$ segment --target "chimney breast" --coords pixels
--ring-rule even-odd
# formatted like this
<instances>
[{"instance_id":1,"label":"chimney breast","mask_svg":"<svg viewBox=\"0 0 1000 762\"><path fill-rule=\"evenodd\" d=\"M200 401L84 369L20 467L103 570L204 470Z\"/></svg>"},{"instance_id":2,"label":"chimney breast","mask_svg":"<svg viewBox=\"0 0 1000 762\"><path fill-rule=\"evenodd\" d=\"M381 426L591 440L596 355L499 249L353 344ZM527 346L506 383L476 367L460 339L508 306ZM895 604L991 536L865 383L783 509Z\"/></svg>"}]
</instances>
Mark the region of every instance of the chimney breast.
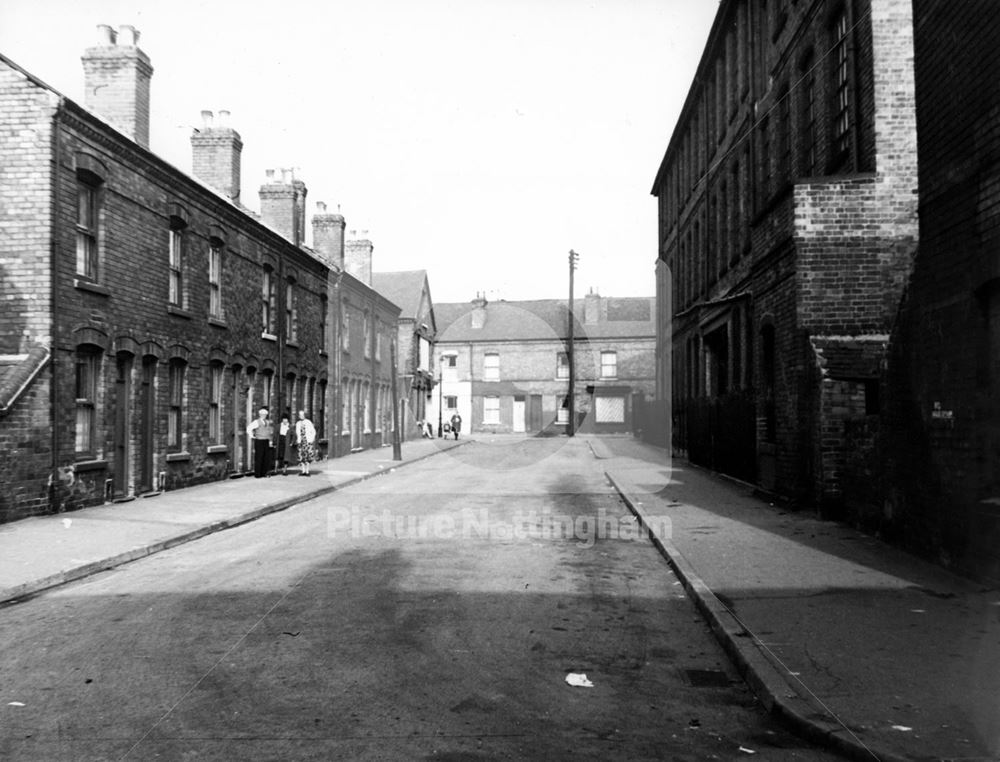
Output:
<instances>
[{"instance_id":1,"label":"chimney breast","mask_svg":"<svg viewBox=\"0 0 1000 762\"><path fill-rule=\"evenodd\" d=\"M138 47L139 32L133 26L122 26L117 33L109 25L98 25L99 45L86 49L82 58L85 81L84 105L145 148L149 147L150 82L153 70L148 56Z\"/></svg>"},{"instance_id":2,"label":"chimney breast","mask_svg":"<svg viewBox=\"0 0 1000 762\"><path fill-rule=\"evenodd\" d=\"M228 125L229 112L219 110L217 121L211 110L201 110L202 127L193 131L191 135L192 157L192 174L228 198L238 203L240 199L241 179L241 154L243 145L240 134Z\"/></svg>"},{"instance_id":3,"label":"chimney breast","mask_svg":"<svg viewBox=\"0 0 1000 762\"><path fill-rule=\"evenodd\" d=\"M595 324L601 322L602 302L600 295L591 289L585 296L585 308L584 319L586 324Z\"/></svg>"},{"instance_id":4,"label":"chimney breast","mask_svg":"<svg viewBox=\"0 0 1000 762\"><path fill-rule=\"evenodd\" d=\"M476 298L472 301L473 307L471 315L471 329L481 329L485 326L486 318L486 311L487 301L484 294L477 293Z\"/></svg>"}]
</instances>

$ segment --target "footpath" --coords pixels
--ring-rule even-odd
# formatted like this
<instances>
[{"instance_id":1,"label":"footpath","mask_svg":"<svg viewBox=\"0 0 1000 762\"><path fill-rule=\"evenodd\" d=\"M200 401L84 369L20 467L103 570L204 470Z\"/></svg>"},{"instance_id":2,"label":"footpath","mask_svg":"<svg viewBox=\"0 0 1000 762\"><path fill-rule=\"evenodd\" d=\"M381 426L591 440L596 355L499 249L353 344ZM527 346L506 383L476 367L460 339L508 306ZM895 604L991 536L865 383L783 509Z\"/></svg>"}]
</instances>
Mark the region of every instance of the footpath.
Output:
<instances>
[{"instance_id":1,"label":"footpath","mask_svg":"<svg viewBox=\"0 0 1000 762\"><path fill-rule=\"evenodd\" d=\"M401 443L402 460L394 461L392 447L366 450L312 464L312 476L299 477L297 468L290 468L287 473L257 479L251 476L215 482L60 514L33 517L0 525L0 603L14 601L39 592L241 524L464 444L464 440L420 439Z\"/></svg>"},{"instance_id":2,"label":"footpath","mask_svg":"<svg viewBox=\"0 0 1000 762\"><path fill-rule=\"evenodd\" d=\"M734 663L768 710L783 718L802 734L856 760L1000 760L1000 592L959 577L846 526L782 508L756 497L752 487L698 468L682 460L670 461L666 451L628 439L593 439L589 442L598 462L631 509L649 528L663 527L654 540L684 584Z\"/></svg>"}]
</instances>

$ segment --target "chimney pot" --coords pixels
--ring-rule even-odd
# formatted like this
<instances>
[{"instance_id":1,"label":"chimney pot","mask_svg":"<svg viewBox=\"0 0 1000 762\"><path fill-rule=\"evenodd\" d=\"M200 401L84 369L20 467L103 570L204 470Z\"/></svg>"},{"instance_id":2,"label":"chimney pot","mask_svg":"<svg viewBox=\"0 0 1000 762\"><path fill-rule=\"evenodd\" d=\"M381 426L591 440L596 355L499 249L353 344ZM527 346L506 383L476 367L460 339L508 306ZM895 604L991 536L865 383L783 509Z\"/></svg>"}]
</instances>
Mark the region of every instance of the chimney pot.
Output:
<instances>
[{"instance_id":1,"label":"chimney pot","mask_svg":"<svg viewBox=\"0 0 1000 762\"><path fill-rule=\"evenodd\" d=\"M325 202L319 201L316 204L317 211L322 214L326 212L327 206Z\"/></svg>"},{"instance_id":2,"label":"chimney pot","mask_svg":"<svg viewBox=\"0 0 1000 762\"><path fill-rule=\"evenodd\" d=\"M217 115L218 117L218 126L223 127L229 127L230 111L228 110L219 110Z\"/></svg>"},{"instance_id":3,"label":"chimney pot","mask_svg":"<svg viewBox=\"0 0 1000 762\"><path fill-rule=\"evenodd\" d=\"M134 26L128 25L120 25L118 32L118 44L133 47L137 46L139 42L140 33Z\"/></svg>"},{"instance_id":4,"label":"chimney pot","mask_svg":"<svg viewBox=\"0 0 1000 762\"><path fill-rule=\"evenodd\" d=\"M98 45L103 47L115 45L116 40L116 32L110 25L102 24L97 25L98 33Z\"/></svg>"},{"instance_id":5,"label":"chimney pot","mask_svg":"<svg viewBox=\"0 0 1000 762\"><path fill-rule=\"evenodd\" d=\"M205 128L211 128L213 125L213 112L210 110L202 110L201 113L202 123Z\"/></svg>"},{"instance_id":6,"label":"chimney pot","mask_svg":"<svg viewBox=\"0 0 1000 762\"><path fill-rule=\"evenodd\" d=\"M271 180L274 178L275 169L266 169L265 172L266 179Z\"/></svg>"}]
</instances>

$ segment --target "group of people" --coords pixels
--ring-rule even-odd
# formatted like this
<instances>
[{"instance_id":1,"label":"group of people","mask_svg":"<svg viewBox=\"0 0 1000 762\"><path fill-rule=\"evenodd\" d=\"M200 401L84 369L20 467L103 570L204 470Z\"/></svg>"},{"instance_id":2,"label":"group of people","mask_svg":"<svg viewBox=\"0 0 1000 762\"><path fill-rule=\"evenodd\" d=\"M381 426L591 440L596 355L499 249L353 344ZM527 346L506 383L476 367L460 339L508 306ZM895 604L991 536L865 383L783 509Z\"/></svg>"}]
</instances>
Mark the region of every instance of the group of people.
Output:
<instances>
[{"instance_id":1,"label":"group of people","mask_svg":"<svg viewBox=\"0 0 1000 762\"><path fill-rule=\"evenodd\" d=\"M459 437L462 421L461 416L456 412L451 417L449 423L444 427L446 432L452 434L457 441ZM417 422L422 438L434 438L433 427L430 420L425 419Z\"/></svg>"},{"instance_id":2,"label":"group of people","mask_svg":"<svg viewBox=\"0 0 1000 762\"><path fill-rule=\"evenodd\" d=\"M314 424L307 418L304 410L298 411L298 419L292 425L290 414L286 412L282 417L278 427L277 453L274 453L274 427L268 408L263 407L258 410L258 417L247 426L247 433L253 440L253 469L255 478L262 478L279 469L286 474L289 465L297 462L300 470L298 476L311 476L310 465L316 458L315 442L316 438L316 430Z\"/></svg>"}]
</instances>

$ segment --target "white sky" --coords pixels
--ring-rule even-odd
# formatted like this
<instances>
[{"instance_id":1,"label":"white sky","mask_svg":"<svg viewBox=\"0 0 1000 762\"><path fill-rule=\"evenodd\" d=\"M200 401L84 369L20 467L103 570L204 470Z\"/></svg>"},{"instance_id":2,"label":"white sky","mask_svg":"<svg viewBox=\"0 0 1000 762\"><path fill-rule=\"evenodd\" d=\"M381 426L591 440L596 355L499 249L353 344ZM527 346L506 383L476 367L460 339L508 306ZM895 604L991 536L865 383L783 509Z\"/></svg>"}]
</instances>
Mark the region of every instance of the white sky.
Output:
<instances>
[{"instance_id":1,"label":"white sky","mask_svg":"<svg viewBox=\"0 0 1000 762\"><path fill-rule=\"evenodd\" d=\"M231 123L243 138L242 202L256 211L266 168L292 167L307 186L309 216L321 200L346 216L348 230L368 230L377 271L427 269L435 302L470 301L480 290L493 299L566 298L569 249L581 254L574 285L577 297L592 288L606 296L642 296L655 294L656 208L650 189L718 7L712 0L57 0L1 0L0 52L69 97L83 103L81 53L98 40L96 25L134 24L152 64L151 150L190 173L190 135L203 109L232 111Z\"/></svg>"}]
</instances>

